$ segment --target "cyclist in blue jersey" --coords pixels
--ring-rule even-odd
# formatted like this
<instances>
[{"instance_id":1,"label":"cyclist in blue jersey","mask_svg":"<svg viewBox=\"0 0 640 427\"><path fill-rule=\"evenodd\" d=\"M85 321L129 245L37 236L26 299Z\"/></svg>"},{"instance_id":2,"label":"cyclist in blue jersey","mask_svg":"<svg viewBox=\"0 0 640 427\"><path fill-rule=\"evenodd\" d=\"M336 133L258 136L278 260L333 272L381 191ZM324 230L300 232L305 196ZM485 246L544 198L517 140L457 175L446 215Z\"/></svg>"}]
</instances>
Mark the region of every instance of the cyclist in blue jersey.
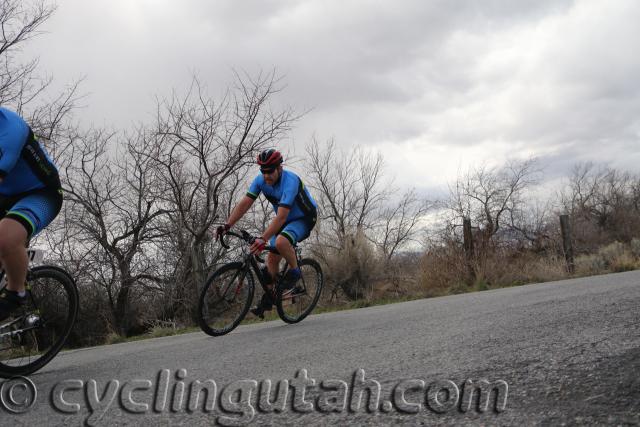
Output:
<instances>
[{"instance_id":1,"label":"cyclist in blue jersey","mask_svg":"<svg viewBox=\"0 0 640 427\"><path fill-rule=\"evenodd\" d=\"M0 106L0 262L5 270L7 279L7 287L0 292L0 321L10 316L12 312L26 302L25 291L25 283L28 265L27 247L29 239L46 227L58 214L62 205L62 192L58 171L46 152L35 138L33 132L27 124L18 114Z\"/></svg>"},{"instance_id":2,"label":"cyclist in blue jersey","mask_svg":"<svg viewBox=\"0 0 640 427\"><path fill-rule=\"evenodd\" d=\"M294 294L298 291L295 285L301 274L297 262L294 246L301 241L307 238L315 225L317 217L317 205L302 181L295 173L282 168L283 159L281 153L274 149L268 149L260 153L256 159L262 173L254 179L247 193L234 209L224 225L218 227L216 231L216 237L222 235L232 227L249 209L261 192L273 206L276 216L261 236L257 237L250 249L254 254L263 251L267 241L278 249L280 255L269 252L267 259L267 268L269 276L272 280L277 276L279 263L283 257L288 264L289 269L285 273L282 283L289 292ZM265 310L271 310L273 302L270 293L265 293L260 304L251 310L253 314L262 317Z\"/></svg>"}]
</instances>

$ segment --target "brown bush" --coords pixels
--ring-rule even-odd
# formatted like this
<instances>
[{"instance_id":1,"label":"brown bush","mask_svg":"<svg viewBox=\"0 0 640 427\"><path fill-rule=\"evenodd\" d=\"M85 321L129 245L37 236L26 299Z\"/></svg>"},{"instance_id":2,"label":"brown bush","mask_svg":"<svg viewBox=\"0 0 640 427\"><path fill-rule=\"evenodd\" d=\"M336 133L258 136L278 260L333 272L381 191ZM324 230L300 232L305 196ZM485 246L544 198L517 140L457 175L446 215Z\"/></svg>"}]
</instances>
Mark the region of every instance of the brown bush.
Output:
<instances>
[{"instance_id":1,"label":"brown bush","mask_svg":"<svg viewBox=\"0 0 640 427\"><path fill-rule=\"evenodd\" d=\"M325 279L329 288L341 290L347 298L353 300L370 296L373 291L375 283L384 271L383 257L376 250L373 244L365 237L364 233L359 232L347 238L344 247L340 249L326 248L320 248L320 257L324 262Z\"/></svg>"},{"instance_id":2,"label":"brown bush","mask_svg":"<svg viewBox=\"0 0 640 427\"><path fill-rule=\"evenodd\" d=\"M462 248L456 245L452 242L448 242L441 246L433 247L426 252L422 259L421 265L420 278L423 292L428 296L433 296L445 294L453 286L464 283L468 278L468 272Z\"/></svg>"},{"instance_id":3,"label":"brown bush","mask_svg":"<svg viewBox=\"0 0 640 427\"><path fill-rule=\"evenodd\" d=\"M619 272L632 270L640 268L640 258L638 255L640 251L636 252L640 243L636 238L628 245L617 241L602 247L594 254L580 255L576 260L576 271L578 275L586 275L601 274L611 272Z\"/></svg>"},{"instance_id":4,"label":"brown bush","mask_svg":"<svg viewBox=\"0 0 640 427\"><path fill-rule=\"evenodd\" d=\"M517 285L528 283L542 282L562 279L566 277L565 264L564 260L556 256L551 256L539 255L529 251L519 251L513 252L508 250L502 249L493 252L487 256L486 265L483 276L478 276L479 281L484 281L488 287L501 287Z\"/></svg>"},{"instance_id":5,"label":"brown bush","mask_svg":"<svg viewBox=\"0 0 640 427\"><path fill-rule=\"evenodd\" d=\"M540 254L530 251L517 250L511 247L485 249L481 257L477 256L472 263L474 277L470 276L467 269L463 250L453 242L447 245L430 249L423 258L422 263L421 280L425 293L430 296L468 291L517 285L528 283L556 280L566 277L564 260L557 256Z\"/></svg>"}]
</instances>

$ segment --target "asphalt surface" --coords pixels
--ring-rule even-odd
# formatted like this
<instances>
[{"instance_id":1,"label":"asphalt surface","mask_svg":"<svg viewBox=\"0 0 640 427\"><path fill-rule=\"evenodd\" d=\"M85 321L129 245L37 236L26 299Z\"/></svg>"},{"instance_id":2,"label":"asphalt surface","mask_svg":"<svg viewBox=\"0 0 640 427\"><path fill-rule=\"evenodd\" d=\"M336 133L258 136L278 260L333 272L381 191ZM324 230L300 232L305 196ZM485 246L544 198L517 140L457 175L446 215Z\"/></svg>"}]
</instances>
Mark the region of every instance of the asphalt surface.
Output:
<instances>
[{"instance_id":1,"label":"asphalt surface","mask_svg":"<svg viewBox=\"0 0 640 427\"><path fill-rule=\"evenodd\" d=\"M18 408L31 394L29 387L3 382L5 400L0 405L0 425L325 425L330 424L381 425L640 425L640 272L631 272L414 301L405 303L311 316L296 326L276 321L240 327L226 336L214 338L200 333L60 353L49 365L30 377L38 392L35 402L23 414L12 414L5 409L12 398ZM464 382L483 380L493 392L482 394ZM276 390L287 393L286 400L277 399ZM268 380L272 386L270 400L266 399Z\"/></svg>"}]
</instances>

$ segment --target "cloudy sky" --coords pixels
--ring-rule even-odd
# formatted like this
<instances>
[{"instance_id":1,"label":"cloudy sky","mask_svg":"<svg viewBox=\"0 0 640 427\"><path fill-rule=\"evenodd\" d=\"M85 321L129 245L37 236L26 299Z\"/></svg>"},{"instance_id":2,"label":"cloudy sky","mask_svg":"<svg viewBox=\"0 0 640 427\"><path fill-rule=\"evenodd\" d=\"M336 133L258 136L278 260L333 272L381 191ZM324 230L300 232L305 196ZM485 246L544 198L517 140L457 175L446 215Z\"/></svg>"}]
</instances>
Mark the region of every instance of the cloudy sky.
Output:
<instances>
[{"instance_id":1,"label":"cloudy sky","mask_svg":"<svg viewBox=\"0 0 640 427\"><path fill-rule=\"evenodd\" d=\"M232 68L254 73L275 68L287 85L277 100L307 113L292 132L293 152L300 157L313 134L321 140L332 138L341 146L363 145L384 151L390 175L395 175L397 184L427 189L442 188L470 165L484 164L497 165L509 158L538 157L550 180L567 173L574 163L590 160L636 172L640 161L640 2L636 0L466 0L358 0L251 0L59 0L56 15L44 26L47 33L31 42L25 54L40 56L42 70L53 75L60 86L84 75L83 92L90 94L78 116L84 123L126 128L134 122L149 120L156 95L169 95L172 89L185 90L194 72L206 83L212 95L220 94L233 79Z\"/></svg>"}]
</instances>

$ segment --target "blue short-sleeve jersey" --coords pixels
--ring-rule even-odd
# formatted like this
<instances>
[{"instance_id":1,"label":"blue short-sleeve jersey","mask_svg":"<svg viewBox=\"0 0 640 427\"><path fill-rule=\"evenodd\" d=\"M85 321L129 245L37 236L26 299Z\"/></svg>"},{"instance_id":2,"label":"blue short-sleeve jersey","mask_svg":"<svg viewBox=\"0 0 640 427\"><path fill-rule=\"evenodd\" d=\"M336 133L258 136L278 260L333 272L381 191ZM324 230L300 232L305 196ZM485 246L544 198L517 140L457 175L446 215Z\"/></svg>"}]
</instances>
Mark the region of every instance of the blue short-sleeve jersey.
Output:
<instances>
[{"instance_id":1,"label":"blue short-sleeve jersey","mask_svg":"<svg viewBox=\"0 0 640 427\"><path fill-rule=\"evenodd\" d=\"M60 188L60 181L57 169L44 149L35 139L28 125L18 114L0 106L0 177L2 181L0 185L0 195L15 195L47 187Z\"/></svg>"},{"instance_id":2,"label":"blue short-sleeve jersey","mask_svg":"<svg viewBox=\"0 0 640 427\"><path fill-rule=\"evenodd\" d=\"M300 178L294 173L287 170L283 170L279 180L273 186L266 184L262 174L258 175L253 181L246 195L254 200L262 193L273 206L276 213L279 206L289 208L290 212L286 220L287 223L303 218L315 218L317 214L317 204Z\"/></svg>"}]
</instances>

